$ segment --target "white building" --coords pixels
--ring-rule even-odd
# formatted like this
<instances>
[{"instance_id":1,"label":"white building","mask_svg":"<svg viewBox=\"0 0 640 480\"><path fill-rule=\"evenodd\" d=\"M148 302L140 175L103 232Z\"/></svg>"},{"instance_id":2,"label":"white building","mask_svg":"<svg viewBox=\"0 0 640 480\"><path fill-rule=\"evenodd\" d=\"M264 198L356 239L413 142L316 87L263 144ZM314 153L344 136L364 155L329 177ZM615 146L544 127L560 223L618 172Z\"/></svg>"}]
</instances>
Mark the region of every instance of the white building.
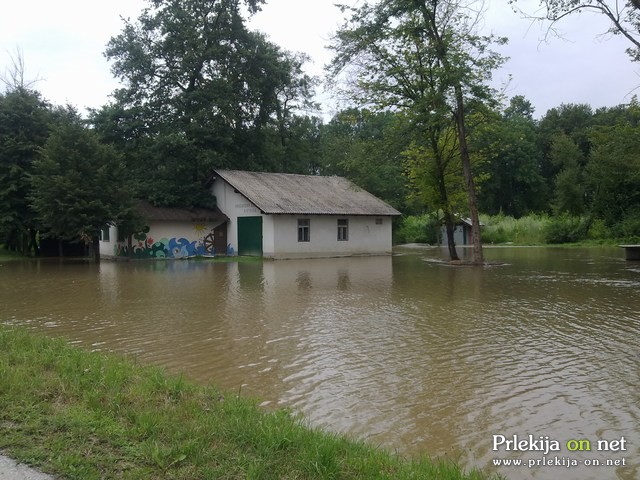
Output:
<instances>
[{"instance_id":1,"label":"white building","mask_svg":"<svg viewBox=\"0 0 640 480\"><path fill-rule=\"evenodd\" d=\"M341 177L217 170L214 175L211 190L216 199L218 208L230 219L226 222L229 253L241 255L255 255L276 258L298 258L390 254L392 247L392 218L401 214L383 201Z\"/></svg>"},{"instance_id":2,"label":"white building","mask_svg":"<svg viewBox=\"0 0 640 480\"><path fill-rule=\"evenodd\" d=\"M216 209L190 209L154 207L147 202L139 202L138 211L147 224L142 231L125 238L115 225L103 230L100 243L101 256L119 256L133 258L182 258L195 256L248 255L276 258L300 258L390 254L392 247L392 218L401 214L383 201L341 177L217 170L212 178L211 191L217 202Z\"/></svg>"}]
</instances>

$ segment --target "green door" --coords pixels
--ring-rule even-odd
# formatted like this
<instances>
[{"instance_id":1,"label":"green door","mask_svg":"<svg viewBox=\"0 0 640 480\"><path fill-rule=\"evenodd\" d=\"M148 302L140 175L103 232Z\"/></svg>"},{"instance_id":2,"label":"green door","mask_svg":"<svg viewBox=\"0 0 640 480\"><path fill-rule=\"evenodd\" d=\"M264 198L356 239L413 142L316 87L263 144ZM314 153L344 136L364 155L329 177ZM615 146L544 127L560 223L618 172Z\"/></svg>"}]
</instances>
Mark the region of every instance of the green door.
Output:
<instances>
[{"instance_id":1,"label":"green door","mask_svg":"<svg viewBox=\"0 0 640 480\"><path fill-rule=\"evenodd\" d=\"M254 216L252 217L238 217L238 255L253 256L262 256L263 252L262 245L262 216Z\"/></svg>"}]
</instances>

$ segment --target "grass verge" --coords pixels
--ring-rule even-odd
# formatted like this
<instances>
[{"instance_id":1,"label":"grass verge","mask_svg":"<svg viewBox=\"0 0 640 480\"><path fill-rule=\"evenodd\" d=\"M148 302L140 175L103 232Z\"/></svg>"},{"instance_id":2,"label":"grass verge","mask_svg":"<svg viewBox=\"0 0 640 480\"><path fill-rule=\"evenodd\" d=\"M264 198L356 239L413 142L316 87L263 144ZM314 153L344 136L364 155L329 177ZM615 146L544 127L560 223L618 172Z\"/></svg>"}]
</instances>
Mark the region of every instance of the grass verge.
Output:
<instances>
[{"instance_id":1,"label":"grass verge","mask_svg":"<svg viewBox=\"0 0 640 480\"><path fill-rule=\"evenodd\" d=\"M476 470L466 473L452 462L426 459L408 460L360 442L306 427L301 419L292 417L287 411L264 412L254 401L210 387L197 386L178 376L171 376L157 368L140 366L125 358L86 351L68 345L63 341L32 334L23 329L0 326L0 450L20 461L65 478L78 479L328 479L488 479L488 475Z\"/></svg>"}]
</instances>

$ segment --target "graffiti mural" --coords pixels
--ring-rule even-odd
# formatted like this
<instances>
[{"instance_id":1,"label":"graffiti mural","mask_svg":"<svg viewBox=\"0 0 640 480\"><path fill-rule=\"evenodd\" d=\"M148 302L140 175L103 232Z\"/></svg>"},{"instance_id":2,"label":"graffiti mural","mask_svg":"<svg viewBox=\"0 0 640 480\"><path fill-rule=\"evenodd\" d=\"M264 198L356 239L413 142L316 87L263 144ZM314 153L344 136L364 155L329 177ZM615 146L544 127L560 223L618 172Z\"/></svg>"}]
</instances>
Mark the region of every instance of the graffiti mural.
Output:
<instances>
[{"instance_id":1,"label":"graffiti mural","mask_svg":"<svg viewBox=\"0 0 640 480\"><path fill-rule=\"evenodd\" d=\"M127 242L118 242L114 248L114 255L141 259L164 258L178 259L199 256L215 256L216 254L213 244L213 229L208 229L203 225L199 224L194 226L197 239L193 241L183 237L163 238L157 240L150 236L150 229L147 225L142 231L137 233L132 236L131 253Z\"/></svg>"}]
</instances>

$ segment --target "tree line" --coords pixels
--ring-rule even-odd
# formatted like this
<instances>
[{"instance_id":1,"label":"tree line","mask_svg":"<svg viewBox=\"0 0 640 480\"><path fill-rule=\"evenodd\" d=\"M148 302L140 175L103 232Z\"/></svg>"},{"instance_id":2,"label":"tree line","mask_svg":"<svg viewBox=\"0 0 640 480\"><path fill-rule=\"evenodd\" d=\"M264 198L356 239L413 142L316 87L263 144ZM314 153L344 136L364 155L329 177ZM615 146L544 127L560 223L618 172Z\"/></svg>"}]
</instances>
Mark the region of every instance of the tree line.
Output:
<instances>
[{"instance_id":1,"label":"tree line","mask_svg":"<svg viewBox=\"0 0 640 480\"><path fill-rule=\"evenodd\" d=\"M109 41L105 53L123 86L114 92L112 101L82 117L70 106L53 106L17 71L0 96L0 241L12 250L35 255L40 238L49 237L97 245L100 230L112 222L133 233L140 226L133 199L145 199L158 206L214 206L206 185L214 168L220 168L345 176L408 215L428 213L445 225L450 236L457 215L476 217L478 212L519 217L536 211L584 219L585 229L596 223L612 237L640 237L640 130L640 108L635 98L629 104L593 110L589 105L561 105L535 120L533 107L522 95L507 100L487 85L492 72L505 60L491 49L507 39L478 35L474 11L453 0L395 0L349 9L347 20L332 39L334 59L327 73L353 101L353 105L324 122L312 100L317 80L304 74L305 55L287 51L246 27L246 16L259 9L263 1L187 0L180 2L149 0L147 8Z\"/></svg>"}]
</instances>

